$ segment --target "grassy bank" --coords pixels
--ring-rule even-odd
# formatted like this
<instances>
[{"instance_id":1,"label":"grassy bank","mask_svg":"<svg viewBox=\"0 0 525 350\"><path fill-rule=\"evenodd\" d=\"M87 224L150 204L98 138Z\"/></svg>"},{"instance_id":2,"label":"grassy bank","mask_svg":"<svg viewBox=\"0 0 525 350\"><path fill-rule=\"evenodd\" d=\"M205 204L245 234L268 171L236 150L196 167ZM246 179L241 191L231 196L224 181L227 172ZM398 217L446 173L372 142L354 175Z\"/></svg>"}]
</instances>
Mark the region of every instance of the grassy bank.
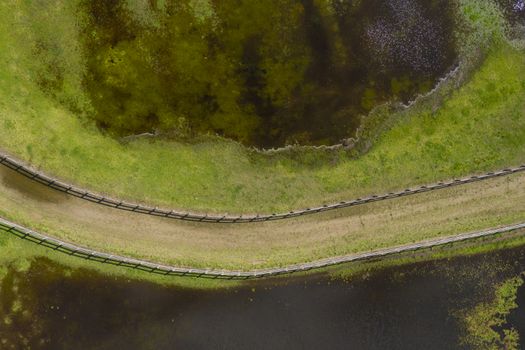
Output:
<instances>
[{"instance_id":1,"label":"grassy bank","mask_svg":"<svg viewBox=\"0 0 525 350\"><path fill-rule=\"evenodd\" d=\"M471 36L465 37L465 49L474 49L474 44L493 44L483 63L462 87L450 93L443 103L433 106L427 104L391 117L396 123L376 140L369 152L359 157L344 151L327 152L304 151L287 154L264 155L250 151L235 143L215 140L192 144L161 141L137 140L124 144L102 134L83 118L82 110L64 106L90 104L83 97L80 80L67 80L68 93L50 96L41 90L42 61L33 58L38 47L34 34L37 30L47 35L59 58L64 52L77 60L43 61L47 66L62 65L71 71L70 78L81 74L82 58L74 46L62 46L50 40L60 34L75 42L75 23L65 21L52 32L32 25L61 17L60 11L72 11L74 5L32 13L37 19L27 17L26 9L20 8L10 16L18 1L4 2L0 7L0 67L0 148L48 172L82 186L123 198L188 209L230 212L277 211L396 189L437 180L500 168L525 161L525 53L507 44L498 30L501 26L499 14L481 6L492 2L463 0L461 9L473 28ZM524 221L525 176L519 174L469 185L280 222L240 225L205 225L141 216L91 204L45 188L2 168L0 172L0 216L58 238L98 250L180 266L250 269L280 266L376 249ZM2 251L17 252L15 246ZM72 96L78 97L77 101L65 101Z\"/></svg>"},{"instance_id":2,"label":"grassy bank","mask_svg":"<svg viewBox=\"0 0 525 350\"><path fill-rule=\"evenodd\" d=\"M223 141L207 141L196 144L141 140L125 144L103 135L93 125L55 101L77 95L76 105L89 104L82 96L80 81L68 81L68 94L52 97L42 92L38 84L38 77L42 72L39 61L33 57L38 47L34 41L34 31L23 9L17 9L15 0L0 5L0 120L0 148L54 175L84 187L123 198L147 202L157 205L204 211L225 212L270 212L334 201L477 172L490 170L525 162L525 54L502 43L492 49L483 65L464 87L453 93L439 109L425 108L406 113L393 128L384 134L367 154L356 159L344 150L322 155L312 150L295 154L267 156L254 153L235 143ZM464 14L480 27L473 32L491 37L493 33L488 28L498 22L498 17L476 7L478 2L462 1ZM61 64L72 71L82 66L82 58L73 46L63 47L57 44L53 48L59 53L65 52L76 60L61 62L45 62L46 65ZM75 23L62 23L49 36L60 32L74 43ZM53 12L42 12L40 21L52 21L59 11L72 11L67 7Z\"/></svg>"},{"instance_id":3,"label":"grassy bank","mask_svg":"<svg viewBox=\"0 0 525 350\"><path fill-rule=\"evenodd\" d=\"M492 237L483 239L478 239L457 244L440 246L432 249L428 249L415 253L409 253L393 256L382 260L363 262L358 262L350 264L332 267L325 269L335 279L342 279L349 280L369 273L373 271L378 270L406 265L439 260L450 260L459 257L468 257L486 254L492 252L510 250L525 245L525 237L522 231L515 232L501 235L496 235Z\"/></svg>"}]
</instances>

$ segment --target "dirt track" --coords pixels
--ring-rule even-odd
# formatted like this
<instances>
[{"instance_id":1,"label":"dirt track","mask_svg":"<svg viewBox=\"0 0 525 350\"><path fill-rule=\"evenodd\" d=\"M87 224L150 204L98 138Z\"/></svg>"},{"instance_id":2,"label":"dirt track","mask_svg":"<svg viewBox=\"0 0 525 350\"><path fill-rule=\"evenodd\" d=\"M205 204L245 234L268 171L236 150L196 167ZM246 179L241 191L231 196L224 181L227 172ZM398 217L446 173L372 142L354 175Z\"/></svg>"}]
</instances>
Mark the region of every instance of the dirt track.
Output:
<instances>
[{"instance_id":1,"label":"dirt track","mask_svg":"<svg viewBox=\"0 0 525 350\"><path fill-rule=\"evenodd\" d=\"M121 211L82 200L48 188L3 167L0 171L0 216L24 226L63 240L94 249L181 267L240 269L247 270L288 265L405 244L525 221L525 173L519 173L446 189L352 207L280 221L242 224L217 224L185 222Z\"/></svg>"}]
</instances>

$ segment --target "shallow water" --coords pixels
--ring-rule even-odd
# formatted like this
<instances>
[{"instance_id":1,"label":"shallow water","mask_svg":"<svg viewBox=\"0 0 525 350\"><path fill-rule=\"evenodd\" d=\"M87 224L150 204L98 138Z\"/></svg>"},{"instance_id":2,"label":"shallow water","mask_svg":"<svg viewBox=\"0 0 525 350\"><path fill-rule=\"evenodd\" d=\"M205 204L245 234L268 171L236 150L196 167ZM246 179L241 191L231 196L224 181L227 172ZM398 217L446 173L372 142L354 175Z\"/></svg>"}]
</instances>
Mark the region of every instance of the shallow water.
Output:
<instances>
[{"instance_id":1,"label":"shallow water","mask_svg":"<svg viewBox=\"0 0 525 350\"><path fill-rule=\"evenodd\" d=\"M416 95L430 90L439 78L453 67L456 56L455 52L453 8L449 0L368 0L320 1L306 0L220 1L181 1L131 10L127 2L114 0L109 2L86 2L90 19L85 29L84 42L89 58L85 84L96 112L93 116L101 128L120 136L158 130L177 136L214 133L240 141L248 145L271 147L294 143L309 144L332 144L352 136L360 122L360 116L369 112L374 106L389 100L408 101Z\"/></svg>"},{"instance_id":2,"label":"shallow water","mask_svg":"<svg viewBox=\"0 0 525 350\"><path fill-rule=\"evenodd\" d=\"M361 273L347 281L322 275L251 283L225 291L202 291L162 286L118 278L109 278L87 270L69 270L43 259L35 260L25 273L9 268L0 288L0 339L3 349L30 347L34 349L301 349L460 349L461 328L456 313L492 297L492 286L525 269L525 247L515 249L471 257L415 264Z\"/></svg>"}]
</instances>

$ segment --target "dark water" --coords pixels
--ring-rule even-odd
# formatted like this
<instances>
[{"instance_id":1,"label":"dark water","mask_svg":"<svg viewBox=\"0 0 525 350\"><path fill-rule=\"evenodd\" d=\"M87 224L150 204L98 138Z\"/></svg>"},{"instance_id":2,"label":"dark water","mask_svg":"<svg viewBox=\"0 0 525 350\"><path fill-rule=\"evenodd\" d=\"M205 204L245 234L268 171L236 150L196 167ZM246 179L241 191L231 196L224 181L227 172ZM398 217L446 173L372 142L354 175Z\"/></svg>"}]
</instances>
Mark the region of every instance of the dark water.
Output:
<instances>
[{"instance_id":1,"label":"dark water","mask_svg":"<svg viewBox=\"0 0 525 350\"><path fill-rule=\"evenodd\" d=\"M525 26L525 0L497 0L502 9L505 15L513 25L518 25Z\"/></svg>"},{"instance_id":2,"label":"dark water","mask_svg":"<svg viewBox=\"0 0 525 350\"><path fill-rule=\"evenodd\" d=\"M0 288L0 349L307 349L461 349L460 339L462 331L456 312L493 298L492 286L523 271L525 267L525 247L515 249L470 257L430 262L361 273L347 281L321 276L252 283L226 291L200 291L162 286L118 278L108 278L87 270L69 270L43 259L35 260L25 273L9 268ZM520 330L525 333L522 308L517 311L521 322ZM522 303L525 295L522 287L519 298Z\"/></svg>"},{"instance_id":3,"label":"dark water","mask_svg":"<svg viewBox=\"0 0 525 350\"><path fill-rule=\"evenodd\" d=\"M454 38L454 17L453 0L352 0L316 1L312 0L180 1L145 4L144 13L137 14L130 10L124 1L84 1L88 19L83 37L88 57L88 70L85 85L96 112L92 116L101 128L119 136L157 130L176 137L189 137L206 133L219 134L247 144L265 147L295 143L308 144L332 144L352 136L360 122L360 116L369 112L374 106L392 99L406 102L417 94L428 91L453 65L456 58ZM196 15L199 11L210 14Z\"/></svg>"},{"instance_id":4,"label":"dark water","mask_svg":"<svg viewBox=\"0 0 525 350\"><path fill-rule=\"evenodd\" d=\"M512 310L507 319L508 323L504 325L505 330L506 329L514 328L519 332L520 336L520 347L523 349L525 346L525 289L522 285L518 290L516 301L518 305L517 309Z\"/></svg>"}]
</instances>

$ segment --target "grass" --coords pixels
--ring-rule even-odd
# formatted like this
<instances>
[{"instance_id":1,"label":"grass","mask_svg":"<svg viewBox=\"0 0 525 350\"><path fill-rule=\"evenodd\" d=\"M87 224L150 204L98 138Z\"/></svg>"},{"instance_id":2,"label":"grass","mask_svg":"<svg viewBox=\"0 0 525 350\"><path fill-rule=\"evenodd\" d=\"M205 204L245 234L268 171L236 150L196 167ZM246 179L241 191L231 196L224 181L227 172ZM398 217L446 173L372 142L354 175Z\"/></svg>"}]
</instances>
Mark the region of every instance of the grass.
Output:
<instances>
[{"instance_id":1,"label":"grass","mask_svg":"<svg viewBox=\"0 0 525 350\"><path fill-rule=\"evenodd\" d=\"M28 162L50 174L87 188L122 198L171 207L214 212L264 212L281 211L349 198L494 169L525 162L525 54L505 44L496 45L489 53L487 59L466 85L452 94L438 110L417 109L404 115L395 126L384 134L368 153L356 159L352 154L342 151L323 154L313 151L299 152L293 155L258 155L235 143L215 140L194 144L141 140L123 144L102 134L80 116L56 101L67 97L45 95L38 86L39 61L35 54L35 44L24 20L24 10L11 11L17 2L7 1L0 8L0 148L7 152ZM62 47L52 43L47 45L78 59L71 66L59 61L73 72L82 61L73 47ZM72 95L80 99L70 105L87 104L82 100L80 83L73 79L66 84ZM76 23L62 23L55 31L74 37ZM471 8L476 2L464 0L465 7L475 23L482 16ZM58 14L42 12L41 16L48 19Z\"/></svg>"},{"instance_id":2,"label":"grass","mask_svg":"<svg viewBox=\"0 0 525 350\"><path fill-rule=\"evenodd\" d=\"M450 260L459 257L471 257L477 255L487 254L496 251L503 251L525 246L525 237L522 231L516 231L512 233L501 235L496 235L490 238L478 239L462 243L437 247L430 250L427 249L417 253L406 253L397 255L384 259L373 261L356 262L351 264L330 267L326 268L333 279L344 279L349 281L357 277L368 274L373 271L412 264L440 260Z\"/></svg>"}]
</instances>

